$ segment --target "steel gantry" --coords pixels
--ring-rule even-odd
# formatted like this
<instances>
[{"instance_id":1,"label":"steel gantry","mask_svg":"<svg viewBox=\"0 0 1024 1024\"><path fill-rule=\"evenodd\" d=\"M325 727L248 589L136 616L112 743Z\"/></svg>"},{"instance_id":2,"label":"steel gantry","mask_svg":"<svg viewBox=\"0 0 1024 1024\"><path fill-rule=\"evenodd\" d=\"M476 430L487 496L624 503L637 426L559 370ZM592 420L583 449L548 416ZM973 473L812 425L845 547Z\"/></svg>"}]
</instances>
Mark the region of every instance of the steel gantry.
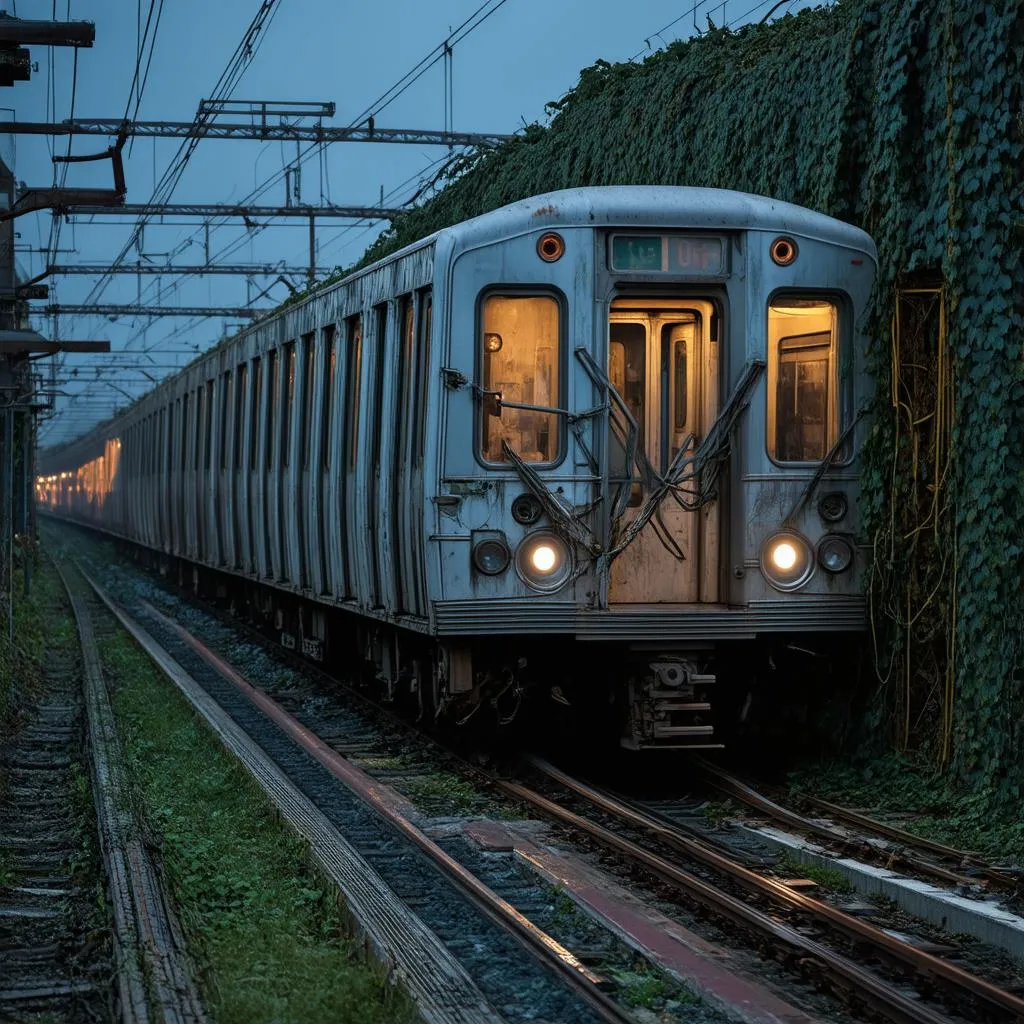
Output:
<instances>
[{"instance_id":1,"label":"steel gantry","mask_svg":"<svg viewBox=\"0 0 1024 1024\"><path fill-rule=\"evenodd\" d=\"M137 137L247 139L263 141L360 142L481 147L496 146L515 137L507 134L418 129L378 128L371 119L359 126L327 127L321 124L228 123L212 121L175 122L171 121L132 121L76 118L60 122L0 121L0 133L31 135L86 135L115 136L120 133Z\"/></svg>"}]
</instances>

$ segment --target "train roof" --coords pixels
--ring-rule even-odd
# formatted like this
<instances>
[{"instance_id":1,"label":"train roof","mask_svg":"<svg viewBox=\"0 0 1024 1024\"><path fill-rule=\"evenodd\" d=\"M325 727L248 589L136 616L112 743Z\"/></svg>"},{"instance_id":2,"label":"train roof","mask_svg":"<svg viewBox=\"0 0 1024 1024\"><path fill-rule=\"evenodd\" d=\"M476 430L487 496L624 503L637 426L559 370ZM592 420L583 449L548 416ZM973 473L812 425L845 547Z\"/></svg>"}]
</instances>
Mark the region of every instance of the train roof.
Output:
<instances>
[{"instance_id":1,"label":"train roof","mask_svg":"<svg viewBox=\"0 0 1024 1024\"><path fill-rule=\"evenodd\" d=\"M458 243L470 245L492 235L516 234L534 229L574 225L595 227L678 228L733 231L747 230L774 230L848 246L877 259L875 246L869 235L853 225L803 207L764 196L724 189L657 185L616 185L574 188L550 192L519 201L438 232L452 234Z\"/></svg>"}]
</instances>

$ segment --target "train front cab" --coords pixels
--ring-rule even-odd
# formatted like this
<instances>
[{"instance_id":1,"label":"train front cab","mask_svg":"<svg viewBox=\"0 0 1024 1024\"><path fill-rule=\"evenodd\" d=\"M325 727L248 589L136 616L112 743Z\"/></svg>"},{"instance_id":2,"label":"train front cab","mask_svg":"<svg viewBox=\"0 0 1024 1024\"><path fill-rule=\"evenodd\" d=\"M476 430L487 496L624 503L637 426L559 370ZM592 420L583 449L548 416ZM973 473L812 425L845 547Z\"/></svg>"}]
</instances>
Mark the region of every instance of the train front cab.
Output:
<instances>
[{"instance_id":1,"label":"train front cab","mask_svg":"<svg viewBox=\"0 0 1024 1024\"><path fill-rule=\"evenodd\" d=\"M451 338L475 337L475 352L450 345L439 520L443 597L436 605L438 630L466 667L461 686L478 689L496 655L506 660L498 675L503 687L531 657L547 658L543 637L575 640L573 656L559 660L577 685L567 691L587 701L613 677L614 699L626 707L622 743L632 748L715 745L712 717L716 652L760 639L861 629L864 622L856 496L857 413L864 396L862 356L855 326L872 286L873 250L867 235L789 206L774 225L762 209L754 222L690 227L683 217L666 227L594 228L540 205L531 229L467 248L453 261ZM538 544L550 565L530 565ZM793 211L809 219L804 233Z\"/></svg>"}]
</instances>

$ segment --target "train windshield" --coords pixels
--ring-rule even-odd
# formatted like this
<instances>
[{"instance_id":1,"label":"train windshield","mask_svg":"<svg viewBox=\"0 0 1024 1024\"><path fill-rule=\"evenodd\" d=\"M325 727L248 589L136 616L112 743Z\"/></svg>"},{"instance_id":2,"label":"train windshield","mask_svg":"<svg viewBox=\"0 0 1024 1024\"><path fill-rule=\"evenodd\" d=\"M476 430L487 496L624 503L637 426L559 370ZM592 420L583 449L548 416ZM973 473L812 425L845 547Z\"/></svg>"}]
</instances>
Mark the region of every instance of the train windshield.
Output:
<instances>
[{"instance_id":1,"label":"train windshield","mask_svg":"<svg viewBox=\"0 0 1024 1024\"><path fill-rule=\"evenodd\" d=\"M500 397L501 405L485 405L482 418L481 455L486 462L504 463L503 441L526 462L546 463L556 461L561 444L559 415L540 410L559 407L560 383L561 312L558 300L552 295L492 295L484 300L482 345L483 383L484 390Z\"/></svg>"}]
</instances>

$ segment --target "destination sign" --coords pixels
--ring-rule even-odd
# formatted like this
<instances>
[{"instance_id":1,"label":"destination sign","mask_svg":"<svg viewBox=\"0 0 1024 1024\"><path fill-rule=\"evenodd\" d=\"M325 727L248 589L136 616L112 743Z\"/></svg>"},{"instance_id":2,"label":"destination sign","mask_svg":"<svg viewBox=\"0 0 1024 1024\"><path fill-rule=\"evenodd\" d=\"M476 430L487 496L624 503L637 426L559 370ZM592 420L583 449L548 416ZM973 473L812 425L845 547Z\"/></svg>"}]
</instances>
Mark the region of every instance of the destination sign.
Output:
<instances>
[{"instance_id":1,"label":"destination sign","mask_svg":"<svg viewBox=\"0 0 1024 1024\"><path fill-rule=\"evenodd\" d=\"M611 269L619 271L708 276L721 276L725 271L723 240L716 237L671 234L667 235L613 235L611 242Z\"/></svg>"}]
</instances>

